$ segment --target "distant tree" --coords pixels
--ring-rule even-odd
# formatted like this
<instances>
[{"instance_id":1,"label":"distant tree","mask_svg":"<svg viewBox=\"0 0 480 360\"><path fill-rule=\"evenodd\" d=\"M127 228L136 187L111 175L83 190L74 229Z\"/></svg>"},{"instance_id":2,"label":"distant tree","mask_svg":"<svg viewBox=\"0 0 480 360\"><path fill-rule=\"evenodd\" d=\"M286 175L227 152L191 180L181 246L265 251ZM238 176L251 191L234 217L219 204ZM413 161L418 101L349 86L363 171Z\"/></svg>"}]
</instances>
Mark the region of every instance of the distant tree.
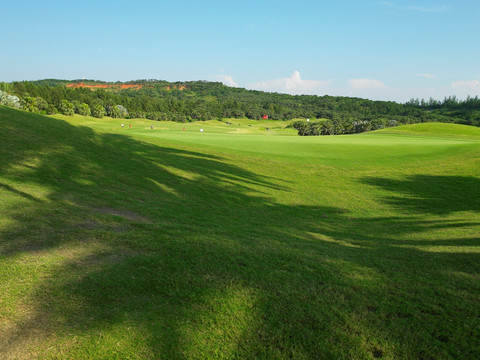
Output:
<instances>
[{"instance_id":1,"label":"distant tree","mask_svg":"<svg viewBox=\"0 0 480 360\"><path fill-rule=\"evenodd\" d=\"M67 100L62 100L60 106L60 112L64 115L73 116L75 112L75 108L73 104Z\"/></svg>"},{"instance_id":2,"label":"distant tree","mask_svg":"<svg viewBox=\"0 0 480 360\"><path fill-rule=\"evenodd\" d=\"M109 104L106 108L107 115L113 118L121 118L119 110L114 106L110 105Z\"/></svg>"},{"instance_id":3,"label":"distant tree","mask_svg":"<svg viewBox=\"0 0 480 360\"><path fill-rule=\"evenodd\" d=\"M102 105L98 104L95 104L91 110L91 112L92 116L98 118L102 118L107 115L107 113L105 109Z\"/></svg>"},{"instance_id":4,"label":"distant tree","mask_svg":"<svg viewBox=\"0 0 480 360\"><path fill-rule=\"evenodd\" d=\"M49 105L47 101L41 97L37 96L39 97L36 97L36 103L37 107L41 112L46 113L47 109L48 109Z\"/></svg>"},{"instance_id":5,"label":"distant tree","mask_svg":"<svg viewBox=\"0 0 480 360\"><path fill-rule=\"evenodd\" d=\"M28 111L33 112L39 112L39 110L37 106L37 100L35 97L29 96L24 96L23 100L24 100L23 108Z\"/></svg>"},{"instance_id":6,"label":"distant tree","mask_svg":"<svg viewBox=\"0 0 480 360\"><path fill-rule=\"evenodd\" d=\"M121 105L108 105L106 109L107 111L107 115L113 118L125 118L128 116L128 112L126 108Z\"/></svg>"},{"instance_id":7,"label":"distant tree","mask_svg":"<svg viewBox=\"0 0 480 360\"><path fill-rule=\"evenodd\" d=\"M77 114L79 114L79 110L81 105L81 102L77 100L72 100L71 102L74 107L74 112Z\"/></svg>"},{"instance_id":8,"label":"distant tree","mask_svg":"<svg viewBox=\"0 0 480 360\"><path fill-rule=\"evenodd\" d=\"M356 121L353 123L354 127L354 132L356 133L360 133L365 132L371 130L371 124L369 121L361 120L360 121Z\"/></svg>"},{"instance_id":9,"label":"distant tree","mask_svg":"<svg viewBox=\"0 0 480 360\"><path fill-rule=\"evenodd\" d=\"M406 104L382 101L373 101L364 99L328 96L292 95L254 91L238 88L230 88L218 83L195 81L184 83L173 83L155 80L141 80L130 84L140 84L144 87L125 89L120 89L119 84L91 81L85 81L90 85L101 84L107 87L115 85L117 88L91 90L87 88L72 89L65 86L72 81L55 80L51 79L33 82L0 83L0 90L11 96L15 93L17 101L2 95L1 104L10 101L22 108L22 98L28 110L52 113L54 108L62 110L62 99L73 103L76 113L82 113L82 104L87 103L93 116L104 117L107 105L110 116L119 117L139 117L144 116L158 120L187 121L217 118L244 117L259 119L267 113L272 120L283 120L295 118L311 118L323 119L318 129L321 134L341 134L372 130L390 125L390 119L402 124L430 121L450 122L474 125L480 124L476 112L480 107L480 100L478 96L460 100L452 96L441 101L412 99ZM305 135L317 132L311 121L302 131ZM53 106L46 106L41 99Z\"/></svg>"},{"instance_id":10,"label":"distant tree","mask_svg":"<svg viewBox=\"0 0 480 360\"><path fill-rule=\"evenodd\" d=\"M35 97L29 96L25 96L24 99L24 109L25 109L31 112L41 112L45 114L47 110L49 105L46 100L39 96Z\"/></svg>"},{"instance_id":11,"label":"distant tree","mask_svg":"<svg viewBox=\"0 0 480 360\"><path fill-rule=\"evenodd\" d=\"M131 118L146 118L146 114L145 112L140 110L141 111L130 111L129 114Z\"/></svg>"},{"instance_id":12,"label":"distant tree","mask_svg":"<svg viewBox=\"0 0 480 360\"><path fill-rule=\"evenodd\" d=\"M393 119L391 119L387 121L386 126L389 127L395 127L399 125L398 121Z\"/></svg>"},{"instance_id":13,"label":"distant tree","mask_svg":"<svg viewBox=\"0 0 480 360\"><path fill-rule=\"evenodd\" d=\"M129 116L129 114L127 110L124 106L120 105L116 105L115 108L120 112L121 116L119 117L124 118L125 118Z\"/></svg>"},{"instance_id":14,"label":"distant tree","mask_svg":"<svg viewBox=\"0 0 480 360\"><path fill-rule=\"evenodd\" d=\"M293 123L292 122L292 127L295 128L300 136L304 136L308 135L307 132L307 122L305 121L297 121Z\"/></svg>"},{"instance_id":15,"label":"distant tree","mask_svg":"<svg viewBox=\"0 0 480 360\"><path fill-rule=\"evenodd\" d=\"M342 118L338 118L333 120L332 119L333 129L333 134L336 135L344 134L345 132L344 119Z\"/></svg>"},{"instance_id":16,"label":"distant tree","mask_svg":"<svg viewBox=\"0 0 480 360\"><path fill-rule=\"evenodd\" d=\"M376 130L385 128L385 120L380 118L377 118L370 121L371 125L371 130Z\"/></svg>"},{"instance_id":17,"label":"distant tree","mask_svg":"<svg viewBox=\"0 0 480 360\"><path fill-rule=\"evenodd\" d=\"M323 122L321 126L321 130L320 134L323 135L334 135L335 133L335 129L332 120L328 120L324 122Z\"/></svg>"},{"instance_id":18,"label":"distant tree","mask_svg":"<svg viewBox=\"0 0 480 360\"><path fill-rule=\"evenodd\" d=\"M46 111L47 115L52 115L58 113L58 109L54 106L51 104L50 104L47 109Z\"/></svg>"},{"instance_id":19,"label":"distant tree","mask_svg":"<svg viewBox=\"0 0 480 360\"><path fill-rule=\"evenodd\" d=\"M291 125L298 131L298 135L303 136L316 136L320 135L322 126L321 122L296 121Z\"/></svg>"},{"instance_id":20,"label":"distant tree","mask_svg":"<svg viewBox=\"0 0 480 360\"><path fill-rule=\"evenodd\" d=\"M21 99L17 96L11 95L9 94L5 91L0 90L0 105L8 106L13 108L22 109L23 105Z\"/></svg>"},{"instance_id":21,"label":"distant tree","mask_svg":"<svg viewBox=\"0 0 480 360\"><path fill-rule=\"evenodd\" d=\"M78 114L84 116L89 116L91 115L91 111L89 106L85 103L83 103L79 105L77 111Z\"/></svg>"},{"instance_id":22,"label":"distant tree","mask_svg":"<svg viewBox=\"0 0 480 360\"><path fill-rule=\"evenodd\" d=\"M10 94L13 89L13 84L9 83L1 82L0 85L0 90L8 94Z\"/></svg>"}]
</instances>

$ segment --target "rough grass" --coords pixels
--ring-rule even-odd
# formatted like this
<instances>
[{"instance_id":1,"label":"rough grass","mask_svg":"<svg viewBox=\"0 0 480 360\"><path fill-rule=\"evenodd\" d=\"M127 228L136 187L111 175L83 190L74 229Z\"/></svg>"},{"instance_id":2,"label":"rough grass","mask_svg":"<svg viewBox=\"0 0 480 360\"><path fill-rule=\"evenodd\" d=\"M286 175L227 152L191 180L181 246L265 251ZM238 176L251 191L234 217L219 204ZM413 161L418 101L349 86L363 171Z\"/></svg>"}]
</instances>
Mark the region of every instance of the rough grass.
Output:
<instances>
[{"instance_id":1,"label":"rough grass","mask_svg":"<svg viewBox=\"0 0 480 360\"><path fill-rule=\"evenodd\" d=\"M65 358L77 359L106 358L269 358L422 359L479 358L480 350L480 260L480 143L471 129L448 124L450 131L436 125L416 136L416 127L396 129L405 133L306 138L287 136L269 136L254 124L228 125L255 129L244 135L224 131L227 125L158 123L134 120L133 128L121 128L118 120L106 119L46 117L0 107L0 359ZM454 137L437 136L456 133Z\"/></svg>"}]
</instances>

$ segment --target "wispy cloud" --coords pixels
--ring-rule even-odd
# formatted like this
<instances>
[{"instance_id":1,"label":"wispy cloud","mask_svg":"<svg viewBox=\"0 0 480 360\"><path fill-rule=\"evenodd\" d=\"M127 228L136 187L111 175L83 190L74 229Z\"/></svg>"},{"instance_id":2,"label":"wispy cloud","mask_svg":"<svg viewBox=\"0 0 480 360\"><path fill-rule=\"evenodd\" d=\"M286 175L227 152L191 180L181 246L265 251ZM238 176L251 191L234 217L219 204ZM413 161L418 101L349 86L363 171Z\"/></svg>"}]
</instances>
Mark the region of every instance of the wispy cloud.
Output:
<instances>
[{"instance_id":1,"label":"wispy cloud","mask_svg":"<svg viewBox=\"0 0 480 360\"><path fill-rule=\"evenodd\" d=\"M427 73L423 73L421 74L416 74L417 77L421 77L426 79L430 79L434 80L437 79L437 76L432 74Z\"/></svg>"},{"instance_id":2,"label":"wispy cloud","mask_svg":"<svg viewBox=\"0 0 480 360\"><path fill-rule=\"evenodd\" d=\"M347 82L350 88L354 90L364 90L375 89L386 88L385 84L378 80L372 79L368 79L364 78L362 79L351 79L347 80Z\"/></svg>"},{"instance_id":3,"label":"wispy cloud","mask_svg":"<svg viewBox=\"0 0 480 360\"><path fill-rule=\"evenodd\" d=\"M394 3L390 2L378 2L378 4L387 7L393 8L398 10L411 11L421 12L428 13L443 13L448 11L450 7L444 6L446 5L438 6L430 6L414 5L408 6L402 5L398 5Z\"/></svg>"},{"instance_id":4,"label":"wispy cloud","mask_svg":"<svg viewBox=\"0 0 480 360\"><path fill-rule=\"evenodd\" d=\"M459 96L463 96L464 97L467 95L475 96L476 95L480 95L480 81L476 80L468 80L466 81L458 81L451 83L451 87L455 94L459 94Z\"/></svg>"},{"instance_id":5,"label":"wispy cloud","mask_svg":"<svg viewBox=\"0 0 480 360\"><path fill-rule=\"evenodd\" d=\"M441 99L447 96L455 95L458 99L464 99L468 96L480 96L480 80L459 80L446 85L441 85L435 82L436 86L427 86L402 88L385 84L379 80L369 79L347 79L348 87L343 91L337 91L342 95L354 96L376 100L393 100L401 102L405 102L412 98L427 99L431 97L435 99ZM428 74L418 74L425 75L429 78L434 75Z\"/></svg>"},{"instance_id":6,"label":"wispy cloud","mask_svg":"<svg viewBox=\"0 0 480 360\"><path fill-rule=\"evenodd\" d=\"M402 88L376 79L364 78L354 78L343 81L338 80L334 81L303 80L299 71L294 71L290 77L248 84L245 88L264 91L293 94L325 95L359 97L374 100L379 100L405 102L413 98L428 99L431 97L435 99L442 99L447 96L455 95L460 99L464 99L468 96L480 96L480 81L475 79L469 80L461 80L441 85L440 81L430 82L424 82L424 84L435 84L435 86L427 85L429 86L410 87ZM426 73L415 75L428 79L437 79L436 75Z\"/></svg>"},{"instance_id":7,"label":"wispy cloud","mask_svg":"<svg viewBox=\"0 0 480 360\"><path fill-rule=\"evenodd\" d=\"M331 83L330 81L306 80L302 79L299 71L295 70L289 78L276 79L272 80L254 83L248 85L247 88L263 91L285 93L296 95L303 94L323 94L327 93L328 87Z\"/></svg>"},{"instance_id":8,"label":"wispy cloud","mask_svg":"<svg viewBox=\"0 0 480 360\"><path fill-rule=\"evenodd\" d=\"M238 83L234 81L233 77L229 75L223 74L218 74L220 75L216 75L217 80L221 81L224 84L231 87L238 87Z\"/></svg>"}]
</instances>

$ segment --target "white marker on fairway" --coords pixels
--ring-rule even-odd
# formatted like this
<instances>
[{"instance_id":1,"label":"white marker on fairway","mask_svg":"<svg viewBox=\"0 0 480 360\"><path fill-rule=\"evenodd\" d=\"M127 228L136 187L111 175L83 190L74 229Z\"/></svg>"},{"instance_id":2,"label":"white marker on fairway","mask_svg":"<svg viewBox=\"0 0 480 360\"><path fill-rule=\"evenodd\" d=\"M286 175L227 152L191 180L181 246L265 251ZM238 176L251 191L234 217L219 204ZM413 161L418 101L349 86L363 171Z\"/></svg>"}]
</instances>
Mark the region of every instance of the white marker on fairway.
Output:
<instances>
[{"instance_id":1,"label":"white marker on fairway","mask_svg":"<svg viewBox=\"0 0 480 360\"><path fill-rule=\"evenodd\" d=\"M201 127L200 132L203 132L203 128L202 129Z\"/></svg>"}]
</instances>

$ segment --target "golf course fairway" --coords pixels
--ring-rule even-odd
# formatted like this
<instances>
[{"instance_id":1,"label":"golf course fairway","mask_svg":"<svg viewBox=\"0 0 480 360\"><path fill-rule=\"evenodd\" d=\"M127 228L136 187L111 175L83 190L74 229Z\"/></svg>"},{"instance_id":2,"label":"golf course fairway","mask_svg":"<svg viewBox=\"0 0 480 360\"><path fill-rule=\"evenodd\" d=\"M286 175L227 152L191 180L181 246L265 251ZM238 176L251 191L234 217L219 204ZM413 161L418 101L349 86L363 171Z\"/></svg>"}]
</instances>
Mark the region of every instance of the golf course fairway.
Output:
<instances>
[{"instance_id":1,"label":"golf course fairway","mask_svg":"<svg viewBox=\"0 0 480 360\"><path fill-rule=\"evenodd\" d=\"M72 116L43 116L0 106L0 358L5 359L408 359L480 359L480 129L461 125L433 123L417 124L354 135L301 137L284 122L241 120L179 123Z\"/></svg>"}]
</instances>

